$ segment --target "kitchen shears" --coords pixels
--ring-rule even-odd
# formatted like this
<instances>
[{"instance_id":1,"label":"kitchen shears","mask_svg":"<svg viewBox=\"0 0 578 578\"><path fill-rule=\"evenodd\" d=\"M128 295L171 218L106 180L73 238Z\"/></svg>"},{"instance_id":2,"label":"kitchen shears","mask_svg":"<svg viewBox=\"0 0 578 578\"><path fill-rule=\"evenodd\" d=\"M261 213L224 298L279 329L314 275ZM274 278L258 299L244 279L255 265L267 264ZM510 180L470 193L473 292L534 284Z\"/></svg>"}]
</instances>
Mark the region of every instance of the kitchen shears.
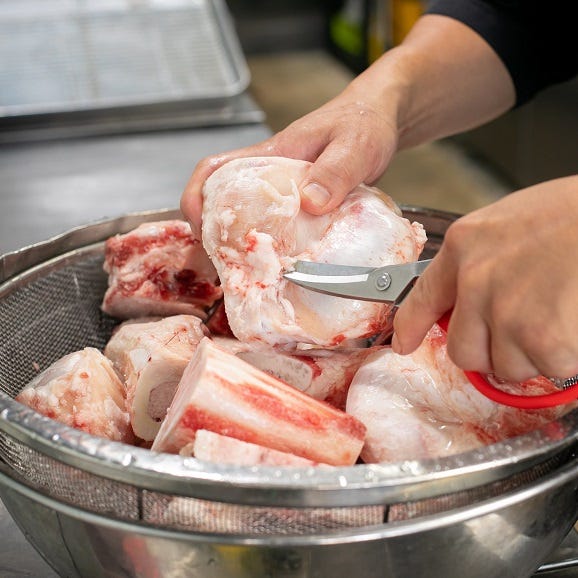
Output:
<instances>
[{"instance_id":1,"label":"kitchen shears","mask_svg":"<svg viewBox=\"0 0 578 578\"><path fill-rule=\"evenodd\" d=\"M369 267L329 264L304 261L297 261L294 265L294 270L285 273L283 277L304 288L330 295L361 300L391 303L395 307L399 306L411 289L418 278L430 263L432 259L375 268ZM474 371L463 371L475 388L491 400L506 405L522 409L540 409L569 403L578 399L578 376L567 379L552 378L553 382L563 390L557 392L543 395L528 396L511 394L497 388L489 382L486 376ZM447 331L452 311L448 311L437 322L442 330Z\"/></svg>"}]
</instances>

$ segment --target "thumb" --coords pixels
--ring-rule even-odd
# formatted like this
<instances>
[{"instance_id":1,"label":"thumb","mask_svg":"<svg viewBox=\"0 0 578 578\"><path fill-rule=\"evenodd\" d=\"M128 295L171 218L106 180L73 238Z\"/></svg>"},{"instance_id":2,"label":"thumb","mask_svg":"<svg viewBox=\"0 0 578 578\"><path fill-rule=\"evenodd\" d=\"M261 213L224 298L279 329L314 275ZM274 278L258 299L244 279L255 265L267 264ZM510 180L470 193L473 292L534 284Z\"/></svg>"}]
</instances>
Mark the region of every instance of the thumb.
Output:
<instances>
[{"instance_id":1,"label":"thumb","mask_svg":"<svg viewBox=\"0 0 578 578\"><path fill-rule=\"evenodd\" d=\"M453 307L456 299L456 271L444 257L443 248L417 281L414 286L400 306L394 318L394 335L392 339L392 346L395 352L401 354L408 354L412 352L419 346L434 323Z\"/></svg>"},{"instance_id":2,"label":"thumb","mask_svg":"<svg viewBox=\"0 0 578 578\"><path fill-rule=\"evenodd\" d=\"M361 183L372 182L384 171L392 156L393 150L388 154L378 150L372 151L357 145L353 148L352 143L344 140L336 139L329 144L318 157L306 174L299 187L301 194L301 205L304 210L312 214L319 215L327 213L340 205L349 192ZM357 154L357 150L363 150L363 154Z\"/></svg>"}]
</instances>

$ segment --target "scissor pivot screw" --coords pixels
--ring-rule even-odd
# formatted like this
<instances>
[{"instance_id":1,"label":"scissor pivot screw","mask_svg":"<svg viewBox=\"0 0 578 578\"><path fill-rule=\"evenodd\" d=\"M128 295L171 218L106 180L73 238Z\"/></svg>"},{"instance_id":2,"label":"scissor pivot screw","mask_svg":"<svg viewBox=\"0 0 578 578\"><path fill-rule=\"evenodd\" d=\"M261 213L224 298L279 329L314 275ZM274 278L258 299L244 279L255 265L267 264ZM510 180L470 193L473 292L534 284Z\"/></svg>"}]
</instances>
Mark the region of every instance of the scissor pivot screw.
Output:
<instances>
[{"instance_id":1,"label":"scissor pivot screw","mask_svg":"<svg viewBox=\"0 0 578 578\"><path fill-rule=\"evenodd\" d=\"M391 276L387 273L383 273L383 274L376 278L375 284L377 289L381 291L388 289L391 284Z\"/></svg>"}]
</instances>

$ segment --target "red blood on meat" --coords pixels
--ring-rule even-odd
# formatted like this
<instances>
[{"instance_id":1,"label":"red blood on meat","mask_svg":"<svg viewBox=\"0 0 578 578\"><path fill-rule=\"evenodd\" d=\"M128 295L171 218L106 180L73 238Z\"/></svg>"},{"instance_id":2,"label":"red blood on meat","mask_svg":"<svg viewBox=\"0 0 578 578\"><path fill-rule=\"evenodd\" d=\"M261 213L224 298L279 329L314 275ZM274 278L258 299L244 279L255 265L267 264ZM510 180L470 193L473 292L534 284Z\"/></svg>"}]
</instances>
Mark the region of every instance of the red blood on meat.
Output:
<instances>
[{"instance_id":1,"label":"red blood on meat","mask_svg":"<svg viewBox=\"0 0 578 578\"><path fill-rule=\"evenodd\" d=\"M120 268L125 265L127 261L135 255L140 255L148 253L152 248L165 245L168 241L175 240L181 242L184 246L196 244L200 242L179 227L166 225L157 237L129 235L121 238L117 237L113 237L108 240L105 245L105 251L106 259L114 267Z\"/></svg>"}]
</instances>

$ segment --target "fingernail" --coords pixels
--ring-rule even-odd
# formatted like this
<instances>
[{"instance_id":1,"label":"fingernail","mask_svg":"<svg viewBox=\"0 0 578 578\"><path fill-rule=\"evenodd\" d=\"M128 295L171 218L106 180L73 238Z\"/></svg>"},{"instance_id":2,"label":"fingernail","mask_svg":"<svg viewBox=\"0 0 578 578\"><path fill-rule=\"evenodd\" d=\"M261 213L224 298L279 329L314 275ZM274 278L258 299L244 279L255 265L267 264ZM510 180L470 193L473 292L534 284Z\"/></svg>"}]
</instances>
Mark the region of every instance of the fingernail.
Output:
<instances>
[{"instance_id":1,"label":"fingernail","mask_svg":"<svg viewBox=\"0 0 578 578\"><path fill-rule=\"evenodd\" d=\"M324 207L328 203L330 199L330 193L322 186L316 183L311 183L302 188L302 195L308 199L311 203L320 208Z\"/></svg>"},{"instance_id":2,"label":"fingernail","mask_svg":"<svg viewBox=\"0 0 578 578\"><path fill-rule=\"evenodd\" d=\"M396 333L394 333L392 337L391 342L392 350L397 354L403 355L403 350L399 341Z\"/></svg>"}]
</instances>

